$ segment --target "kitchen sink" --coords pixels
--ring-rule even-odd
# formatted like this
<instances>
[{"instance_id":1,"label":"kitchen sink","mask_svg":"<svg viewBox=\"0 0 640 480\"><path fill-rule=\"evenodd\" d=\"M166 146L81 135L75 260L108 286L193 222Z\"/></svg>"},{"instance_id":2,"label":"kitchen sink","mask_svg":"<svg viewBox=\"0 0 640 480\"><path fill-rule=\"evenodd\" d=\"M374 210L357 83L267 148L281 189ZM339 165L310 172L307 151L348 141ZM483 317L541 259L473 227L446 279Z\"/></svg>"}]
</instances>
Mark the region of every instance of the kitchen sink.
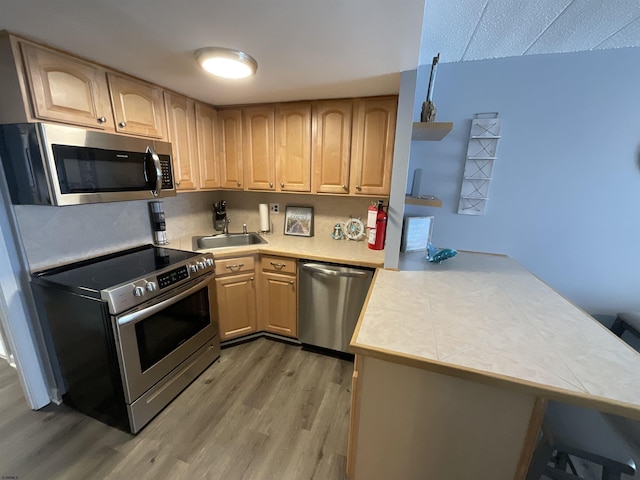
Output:
<instances>
[{"instance_id":1,"label":"kitchen sink","mask_svg":"<svg viewBox=\"0 0 640 480\"><path fill-rule=\"evenodd\" d=\"M248 233L222 234L210 236L196 236L192 238L192 249L197 250L219 248L264 244L269 243L261 237L258 233L252 232Z\"/></svg>"}]
</instances>

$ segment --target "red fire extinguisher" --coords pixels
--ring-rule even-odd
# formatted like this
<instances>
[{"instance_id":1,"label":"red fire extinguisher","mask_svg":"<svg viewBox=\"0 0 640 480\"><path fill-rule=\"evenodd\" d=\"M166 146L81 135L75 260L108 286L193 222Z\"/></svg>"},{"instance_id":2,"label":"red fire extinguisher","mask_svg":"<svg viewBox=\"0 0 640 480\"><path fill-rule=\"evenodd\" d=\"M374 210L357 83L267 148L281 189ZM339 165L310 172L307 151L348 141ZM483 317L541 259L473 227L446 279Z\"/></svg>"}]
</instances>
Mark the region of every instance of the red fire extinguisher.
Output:
<instances>
[{"instance_id":1,"label":"red fire extinguisher","mask_svg":"<svg viewBox=\"0 0 640 480\"><path fill-rule=\"evenodd\" d=\"M383 209L383 201L379 199L377 206L377 211L375 219L375 227L369 229L368 248L375 250L381 250L384 248L387 222L387 213Z\"/></svg>"}]
</instances>

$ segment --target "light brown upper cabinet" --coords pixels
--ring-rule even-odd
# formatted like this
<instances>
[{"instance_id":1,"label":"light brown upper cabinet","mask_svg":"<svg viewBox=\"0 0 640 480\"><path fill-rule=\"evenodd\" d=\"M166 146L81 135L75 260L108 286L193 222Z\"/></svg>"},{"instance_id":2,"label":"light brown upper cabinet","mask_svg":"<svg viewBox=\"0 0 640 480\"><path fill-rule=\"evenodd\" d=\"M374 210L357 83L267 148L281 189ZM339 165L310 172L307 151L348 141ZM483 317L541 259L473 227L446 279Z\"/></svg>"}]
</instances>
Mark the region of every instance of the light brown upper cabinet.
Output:
<instances>
[{"instance_id":1,"label":"light brown upper cabinet","mask_svg":"<svg viewBox=\"0 0 640 480\"><path fill-rule=\"evenodd\" d=\"M247 108L242 109L243 125L242 135L243 139L244 167L245 189L250 190L275 190L275 164L274 141L274 107L262 106L261 107Z\"/></svg>"},{"instance_id":2,"label":"light brown upper cabinet","mask_svg":"<svg viewBox=\"0 0 640 480\"><path fill-rule=\"evenodd\" d=\"M107 74L115 121L115 127L117 132L162 139L166 139L165 113L162 88L131 78L108 72Z\"/></svg>"},{"instance_id":3,"label":"light brown upper cabinet","mask_svg":"<svg viewBox=\"0 0 640 480\"><path fill-rule=\"evenodd\" d=\"M199 185L200 189L216 189L220 188L220 173L218 161L217 142L216 132L217 130L217 111L212 107L196 102L195 107L199 165Z\"/></svg>"},{"instance_id":4,"label":"light brown upper cabinet","mask_svg":"<svg viewBox=\"0 0 640 480\"><path fill-rule=\"evenodd\" d=\"M243 190L243 177L242 122L242 111L239 109L220 109L218 112L218 136L219 154L220 176L221 188L228 189Z\"/></svg>"},{"instance_id":5,"label":"light brown upper cabinet","mask_svg":"<svg viewBox=\"0 0 640 480\"><path fill-rule=\"evenodd\" d=\"M101 129L113 129L113 121L106 78L104 69L63 54L29 44L20 42L26 75L26 81L32 101L34 116L38 119L67 123Z\"/></svg>"},{"instance_id":6,"label":"light brown upper cabinet","mask_svg":"<svg viewBox=\"0 0 640 480\"><path fill-rule=\"evenodd\" d=\"M177 190L195 190L198 185L198 153L196 131L196 125L195 102L187 97L171 93L165 91L165 103L167 112L169 137L172 147L174 172Z\"/></svg>"},{"instance_id":7,"label":"light brown upper cabinet","mask_svg":"<svg viewBox=\"0 0 640 480\"><path fill-rule=\"evenodd\" d=\"M313 193L349 194L349 190L352 114L353 102L350 100L322 101L314 104L313 113L313 149L312 154L313 176Z\"/></svg>"},{"instance_id":8,"label":"light brown upper cabinet","mask_svg":"<svg viewBox=\"0 0 640 480\"><path fill-rule=\"evenodd\" d=\"M297 103L295 104L281 104L276 107L276 122L275 126L276 154L277 190L293 192L311 192L311 103Z\"/></svg>"},{"instance_id":9,"label":"light brown upper cabinet","mask_svg":"<svg viewBox=\"0 0 640 480\"><path fill-rule=\"evenodd\" d=\"M361 99L356 102L351 155L351 170L350 193L357 195L389 195L392 168L397 110L397 97L386 97L382 98L371 98Z\"/></svg>"}]
</instances>

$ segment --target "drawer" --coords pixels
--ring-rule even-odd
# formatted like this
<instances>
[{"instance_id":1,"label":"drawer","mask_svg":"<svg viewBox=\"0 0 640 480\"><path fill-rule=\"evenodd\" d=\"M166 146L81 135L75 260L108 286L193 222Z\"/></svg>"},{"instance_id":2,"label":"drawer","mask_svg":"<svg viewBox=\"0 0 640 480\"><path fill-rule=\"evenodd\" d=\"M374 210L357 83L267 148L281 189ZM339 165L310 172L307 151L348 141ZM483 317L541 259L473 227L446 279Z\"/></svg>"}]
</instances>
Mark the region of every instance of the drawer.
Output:
<instances>
[{"instance_id":1,"label":"drawer","mask_svg":"<svg viewBox=\"0 0 640 480\"><path fill-rule=\"evenodd\" d=\"M288 258L265 256L261 256L261 267L263 271L272 271L280 273L287 273L295 275L296 273L296 260Z\"/></svg>"},{"instance_id":2,"label":"drawer","mask_svg":"<svg viewBox=\"0 0 640 480\"><path fill-rule=\"evenodd\" d=\"M216 276L221 276L230 274L234 274L251 271L254 271L254 256L247 256L243 257L239 257L222 259L215 259L215 270Z\"/></svg>"}]
</instances>

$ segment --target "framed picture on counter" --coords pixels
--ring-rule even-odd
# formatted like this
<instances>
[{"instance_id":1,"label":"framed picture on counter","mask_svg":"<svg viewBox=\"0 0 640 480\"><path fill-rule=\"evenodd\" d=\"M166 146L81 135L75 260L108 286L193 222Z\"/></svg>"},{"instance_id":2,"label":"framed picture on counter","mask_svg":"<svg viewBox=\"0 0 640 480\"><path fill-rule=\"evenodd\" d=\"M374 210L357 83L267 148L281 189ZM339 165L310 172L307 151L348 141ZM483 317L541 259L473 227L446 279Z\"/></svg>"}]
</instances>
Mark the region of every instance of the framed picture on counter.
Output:
<instances>
[{"instance_id":1,"label":"framed picture on counter","mask_svg":"<svg viewBox=\"0 0 640 480\"><path fill-rule=\"evenodd\" d=\"M284 234L297 236L312 237L314 232L314 228L313 207L305 207L287 206L285 211Z\"/></svg>"}]
</instances>

